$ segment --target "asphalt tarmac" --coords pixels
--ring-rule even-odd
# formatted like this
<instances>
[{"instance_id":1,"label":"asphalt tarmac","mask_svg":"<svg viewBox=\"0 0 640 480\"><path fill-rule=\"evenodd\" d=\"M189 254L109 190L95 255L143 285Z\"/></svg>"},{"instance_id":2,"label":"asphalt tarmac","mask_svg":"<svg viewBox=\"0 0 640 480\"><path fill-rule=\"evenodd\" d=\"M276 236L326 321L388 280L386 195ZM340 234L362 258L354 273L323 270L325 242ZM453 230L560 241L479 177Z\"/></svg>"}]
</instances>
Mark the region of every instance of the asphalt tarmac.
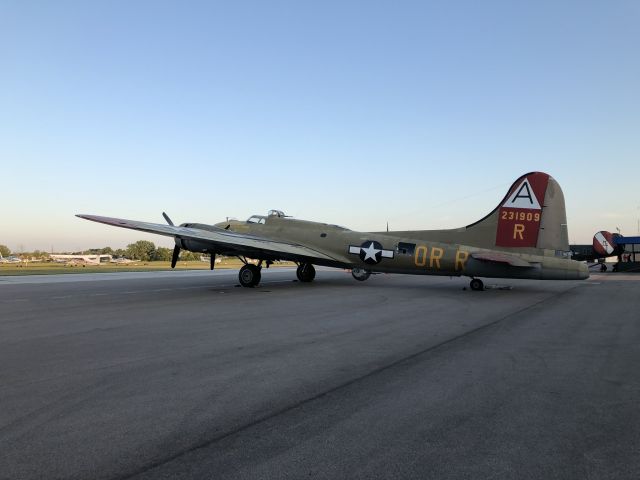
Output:
<instances>
[{"instance_id":1,"label":"asphalt tarmac","mask_svg":"<svg viewBox=\"0 0 640 480\"><path fill-rule=\"evenodd\" d=\"M376 274L362 284L343 271L320 270L313 285L298 283L292 269L263 270L263 284L255 289L237 287L237 271L15 277L0 277L0 479L318 478L416 478L621 479L640 478L640 275L596 274L589 281L488 281L512 286L512 290L469 291L467 279Z\"/></svg>"}]
</instances>

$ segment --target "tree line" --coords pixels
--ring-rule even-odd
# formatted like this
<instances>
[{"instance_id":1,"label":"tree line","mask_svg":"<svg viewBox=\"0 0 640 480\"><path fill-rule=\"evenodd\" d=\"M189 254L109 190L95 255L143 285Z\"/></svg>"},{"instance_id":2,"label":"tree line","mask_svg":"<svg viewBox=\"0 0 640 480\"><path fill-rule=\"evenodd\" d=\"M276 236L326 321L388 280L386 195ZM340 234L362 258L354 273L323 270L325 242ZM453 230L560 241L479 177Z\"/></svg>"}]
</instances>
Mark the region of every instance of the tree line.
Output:
<instances>
[{"instance_id":1,"label":"tree line","mask_svg":"<svg viewBox=\"0 0 640 480\"><path fill-rule=\"evenodd\" d=\"M74 255L87 255L100 254L111 255L114 257L122 257L134 260L147 261L170 261L174 249L156 246L153 242L146 240L140 240L131 244L124 248L114 249L110 247L94 248L78 252L73 252ZM38 250L31 252L27 252L15 253L16 256L27 258L37 258L48 259L49 253ZM185 261L196 260L200 260L201 254L186 251L182 250L180 254L180 260ZM4 258L12 255L11 250L5 245L0 245L0 253Z\"/></svg>"}]
</instances>

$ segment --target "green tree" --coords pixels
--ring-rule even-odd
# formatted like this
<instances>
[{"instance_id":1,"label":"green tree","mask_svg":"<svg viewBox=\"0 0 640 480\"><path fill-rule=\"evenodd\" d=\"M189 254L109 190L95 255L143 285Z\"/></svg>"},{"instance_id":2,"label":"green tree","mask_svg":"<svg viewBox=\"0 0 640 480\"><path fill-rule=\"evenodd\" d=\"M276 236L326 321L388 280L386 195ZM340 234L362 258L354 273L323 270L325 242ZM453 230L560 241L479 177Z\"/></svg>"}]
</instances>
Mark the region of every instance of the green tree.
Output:
<instances>
[{"instance_id":1,"label":"green tree","mask_svg":"<svg viewBox=\"0 0 640 480\"><path fill-rule=\"evenodd\" d=\"M156 248L153 242L145 240L141 240L128 245L126 250L128 258L144 261L149 261L154 255Z\"/></svg>"},{"instance_id":2,"label":"green tree","mask_svg":"<svg viewBox=\"0 0 640 480\"><path fill-rule=\"evenodd\" d=\"M120 249L116 249L114 253L114 256L119 257L124 257L127 255L127 251L125 249L119 248Z\"/></svg>"},{"instance_id":3,"label":"green tree","mask_svg":"<svg viewBox=\"0 0 640 480\"><path fill-rule=\"evenodd\" d=\"M3 256L7 256L11 255L11 250L5 245L0 245L0 254Z\"/></svg>"},{"instance_id":4,"label":"green tree","mask_svg":"<svg viewBox=\"0 0 640 480\"><path fill-rule=\"evenodd\" d=\"M203 254L191 252L184 250L182 250L180 256L180 260L185 261L195 261L200 260L200 256Z\"/></svg>"},{"instance_id":5,"label":"green tree","mask_svg":"<svg viewBox=\"0 0 640 480\"><path fill-rule=\"evenodd\" d=\"M157 247L157 248L154 255L153 260L164 261L170 261L172 257L172 249L163 247Z\"/></svg>"},{"instance_id":6,"label":"green tree","mask_svg":"<svg viewBox=\"0 0 640 480\"><path fill-rule=\"evenodd\" d=\"M108 255L114 255L114 250L110 247L109 248L108 246L103 248L97 253L101 254Z\"/></svg>"}]
</instances>

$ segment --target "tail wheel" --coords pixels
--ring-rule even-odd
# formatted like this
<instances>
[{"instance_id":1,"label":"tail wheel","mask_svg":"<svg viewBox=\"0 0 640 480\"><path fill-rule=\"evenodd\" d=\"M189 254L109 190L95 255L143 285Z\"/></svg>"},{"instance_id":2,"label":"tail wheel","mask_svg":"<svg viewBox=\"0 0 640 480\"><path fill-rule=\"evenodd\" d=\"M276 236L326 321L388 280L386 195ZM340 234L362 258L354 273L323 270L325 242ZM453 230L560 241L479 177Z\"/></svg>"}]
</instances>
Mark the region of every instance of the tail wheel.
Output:
<instances>
[{"instance_id":1,"label":"tail wheel","mask_svg":"<svg viewBox=\"0 0 640 480\"><path fill-rule=\"evenodd\" d=\"M315 277L316 272L314 266L308 263L303 263L298 266L296 271L296 275L299 281L302 282L308 283L313 281Z\"/></svg>"},{"instance_id":2,"label":"tail wheel","mask_svg":"<svg viewBox=\"0 0 640 480\"><path fill-rule=\"evenodd\" d=\"M240 269L239 274L239 280L240 284L244 287L254 287L258 285L261 279L261 272L259 267L255 265L251 264L246 264Z\"/></svg>"},{"instance_id":3,"label":"tail wheel","mask_svg":"<svg viewBox=\"0 0 640 480\"><path fill-rule=\"evenodd\" d=\"M473 278L470 283L470 289L476 291L480 291L484 290L484 285L481 279Z\"/></svg>"}]
</instances>

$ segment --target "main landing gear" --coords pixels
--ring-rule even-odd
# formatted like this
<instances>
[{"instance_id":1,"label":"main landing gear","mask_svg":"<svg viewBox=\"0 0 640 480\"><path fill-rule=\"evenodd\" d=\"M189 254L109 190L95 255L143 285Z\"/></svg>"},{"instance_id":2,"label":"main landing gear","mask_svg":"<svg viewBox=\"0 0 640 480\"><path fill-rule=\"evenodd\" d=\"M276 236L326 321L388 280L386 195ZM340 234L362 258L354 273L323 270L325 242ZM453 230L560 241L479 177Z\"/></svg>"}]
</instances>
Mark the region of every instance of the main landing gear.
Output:
<instances>
[{"instance_id":1,"label":"main landing gear","mask_svg":"<svg viewBox=\"0 0 640 480\"><path fill-rule=\"evenodd\" d=\"M470 286L471 290L476 291L480 291L484 290L484 285L481 279L473 278L470 282Z\"/></svg>"},{"instance_id":2,"label":"main landing gear","mask_svg":"<svg viewBox=\"0 0 640 480\"><path fill-rule=\"evenodd\" d=\"M239 280L240 284L244 287L254 287L258 285L261 279L261 266L247 263L240 269L239 274Z\"/></svg>"},{"instance_id":3,"label":"main landing gear","mask_svg":"<svg viewBox=\"0 0 640 480\"><path fill-rule=\"evenodd\" d=\"M300 282L308 283L313 281L315 277L316 272L314 266L308 263L302 263L297 267L296 274L297 277Z\"/></svg>"},{"instance_id":4,"label":"main landing gear","mask_svg":"<svg viewBox=\"0 0 640 480\"><path fill-rule=\"evenodd\" d=\"M239 272L239 283L244 287L256 287L261 281L262 260L256 265L248 262L243 257L239 257L245 263ZM296 271L296 276L300 282L308 283L314 280L316 273L314 266L309 263L300 263ZM271 262L267 260L267 268Z\"/></svg>"}]
</instances>

